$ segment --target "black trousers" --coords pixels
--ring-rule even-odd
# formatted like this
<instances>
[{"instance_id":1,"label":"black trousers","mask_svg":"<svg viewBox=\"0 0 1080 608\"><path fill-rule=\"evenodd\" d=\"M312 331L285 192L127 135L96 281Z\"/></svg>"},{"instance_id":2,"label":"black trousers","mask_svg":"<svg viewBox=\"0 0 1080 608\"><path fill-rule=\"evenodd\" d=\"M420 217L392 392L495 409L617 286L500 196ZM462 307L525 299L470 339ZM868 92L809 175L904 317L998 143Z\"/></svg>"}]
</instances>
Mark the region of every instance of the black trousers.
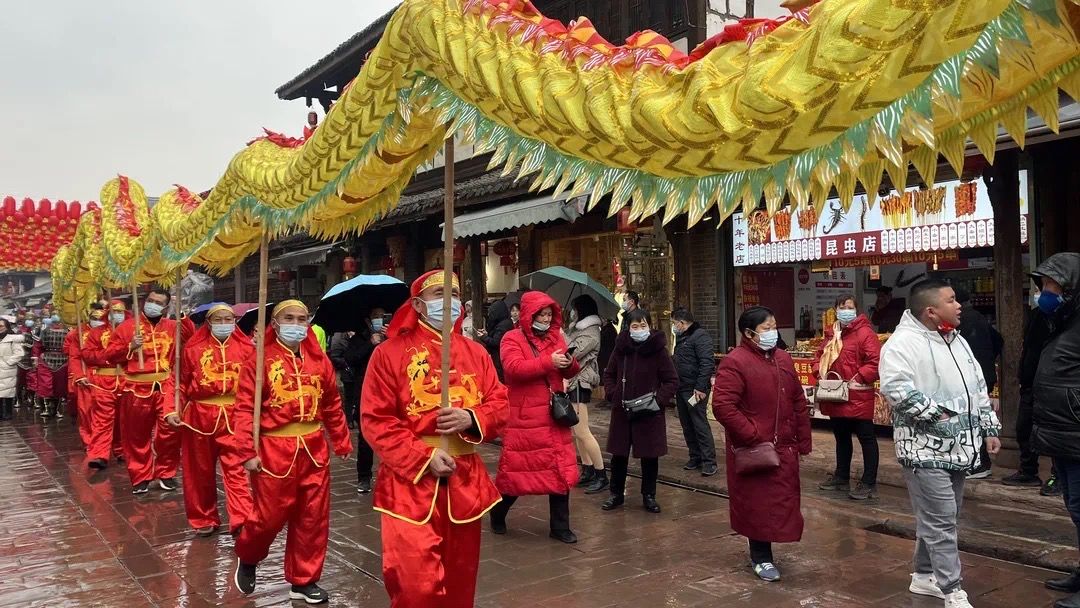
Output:
<instances>
[{"instance_id":1,"label":"black trousers","mask_svg":"<svg viewBox=\"0 0 1080 608\"><path fill-rule=\"evenodd\" d=\"M612 494L619 496L625 494L625 488L629 458L625 456L611 456L611 470L610 489ZM642 480L641 492L643 496L655 496L656 494L659 467L657 458L641 458Z\"/></svg>"},{"instance_id":2,"label":"black trousers","mask_svg":"<svg viewBox=\"0 0 1080 608\"><path fill-rule=\"evenodd\" d=\"M677 396L677 408L680 422L688 449L690 460L699 462L703 465L716 465L716 453L714 439L707 415L707 403L699 402L694 407L690 405L688 399L692 394L680 392Z\"/></svg>"},{"instance_id":3,"label":"black trousers","mask_svg":"<svg viewBox=\"0 0 1080 608\"><path fill-rule=\"evenodd\" d=\"M565 531L570 529L569 494L550 494L549 499L549 507L550 529L554 531ZM502 501L492 508L491 513L492 519L504 522L511 508L518 498L517 496L503 496Z\"/></svg>"},{"instance_id":4,"label":"black trousers","mask_svg":"<svg viewBox=\"0 0 1080 608\"><path fill-rule=\"evenodd\" d=\"M1030 387L1021 387L1016 427L1017 441L1019 445L1020 457L1019 472L1034 476L1039 476L1039 455L1034 452L1031 443L1031 436L1033 428L1033 396Z\"/></svg>"},{"instance_id":5,"label":"black trousers","mask_svg":"<svg viewBox=\"0 0 1080 608\"><path fill-rule=\"evenodd\" d=\"M864 465L861 481L864 485L876 485L879 461L879 448L876 438L873 421L849 418L832 418L833 432L836 443L836 462L835 477L840 480L850 480L851 461L854 453L853 449L852 434L857 436L862 449Z\"/></svg>"},{"instance_id":6,"label":"black trousers","mask_svg":"<svg viewBox=\"0 0 1080 608\"><path fill-rule=\"evenodd\" d=\"M768 542L749 539L749 549L752 563L756 565L766 563L773 563L774 561L772 550L772 544Z\"/></svg>"},{"instance_id":7,"label":"black trousers","mask_svg":"<svg viewBox=\"0 0 1080 608\"><path fill-rule=\"evenodd\" d=\"M371 481L374 463L374 451L366 441L361 430L357 435L356 469L358 481ZM354 421L359 425L359 386L355 383L343 383L345 390L343 401L347 420Z\"/></svg>"}]
</instances>

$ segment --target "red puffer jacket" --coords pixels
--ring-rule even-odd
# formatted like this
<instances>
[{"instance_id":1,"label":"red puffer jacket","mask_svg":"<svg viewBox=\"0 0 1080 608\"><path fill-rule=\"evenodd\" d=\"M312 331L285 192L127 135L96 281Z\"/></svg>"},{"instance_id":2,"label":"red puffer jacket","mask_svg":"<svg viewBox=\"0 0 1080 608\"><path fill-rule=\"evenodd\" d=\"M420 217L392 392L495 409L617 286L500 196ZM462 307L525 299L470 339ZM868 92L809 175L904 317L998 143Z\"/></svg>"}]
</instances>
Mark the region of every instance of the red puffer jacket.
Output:
<instances>
[{"instance_id":1,"label":"red puffer jacket","mask_svg":"<svg viewBox=\"0 0 1080 608\"><path fill-rule=\"evenodd\" d=\"M577 483L579 474L571 430L557 425L551 417L549 383L552 390L563 391L565 380L572 378L581 370L578 362L572 359L571 367L561 370L556 369L551 359L553 353L567 349L561 330L561 308L546 294L534 291L523 294L519 327L507 333L501 342L501 358L508 392L509 416L503 435L503 444L495 482L497 489L505 496L567 494ZM552 327L542 336L536 335L532 327L533 318L548 306L553 310Z\"/></svg>"},{"instance_id":2,"label":"red puffer jacket","mask_svg":"<svg viewBox=\"0 0 1080 608\"><path fill-rule=\"evenodd\" d=\"M841 338L843 346L840 354L828 371L839 373L843 380L871 387L879 378L878 369L881 345L877 335L872 328L869 321L865 315L860 315L841 331ZM875 389L856 389L849 384L849 402L822 402L817 404L823 414L832 417L872 420L874 416L875 402ZM821 378L828 374L818 369L825 344L832 339L833 333L831 329L825 334L825 340L816 352L813 370L816 377Z\"/></svg>"}]
</instances>

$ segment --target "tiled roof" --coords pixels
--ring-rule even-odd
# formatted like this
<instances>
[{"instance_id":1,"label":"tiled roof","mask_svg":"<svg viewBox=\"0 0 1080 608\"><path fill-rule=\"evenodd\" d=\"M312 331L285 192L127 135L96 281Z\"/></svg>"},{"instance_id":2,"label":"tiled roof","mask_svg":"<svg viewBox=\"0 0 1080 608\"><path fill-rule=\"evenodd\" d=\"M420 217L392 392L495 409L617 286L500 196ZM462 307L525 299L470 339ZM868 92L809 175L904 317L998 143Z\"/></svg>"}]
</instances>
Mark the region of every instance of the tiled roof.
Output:
<instances>
[{"instance_id":1,"label":"tiled roof","mask_svg":"<svg viewBox=\"0 0 1080 608\"><path fill-rule=\"evenodd\" d=\"M414 194L402 196L398 205L387 213L385 217L374 224L373 229L399 224L428 215L442 209L444 198L444 188L440 187ZM507 191L525 184L523 180L516 180L512 177L501 177L501 171L490 171L477 177L460 181L455 188L455 198L458 202L467 203L469 199L476 199Z\"/></svg>"}]
</instances>

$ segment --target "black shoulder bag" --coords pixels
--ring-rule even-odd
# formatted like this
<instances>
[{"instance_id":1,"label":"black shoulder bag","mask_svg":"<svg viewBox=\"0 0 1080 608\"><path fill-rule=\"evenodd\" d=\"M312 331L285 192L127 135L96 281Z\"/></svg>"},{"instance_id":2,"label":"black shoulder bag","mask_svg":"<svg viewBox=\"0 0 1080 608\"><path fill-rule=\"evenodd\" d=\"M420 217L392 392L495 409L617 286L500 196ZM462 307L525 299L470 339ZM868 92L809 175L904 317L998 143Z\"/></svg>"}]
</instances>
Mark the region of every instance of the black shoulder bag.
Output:
<instances>
[{"instance_id":1,"label":"black shoulder bag","mask_svg":"<svg viewBox=\"0 0 1080 608\"><path fill-rule=\"evenodd\" d=\"M544 380L550 394L550 415L557 425L564 427L573 427L579 423L579 419L569 395L565 392L555 392L552 388L545 371ZM541 355L537 349L527 337L525 338L534 354L539 359Z\"/></svg>"},{"instance_id":2,"label":"black shoulder bag","mask_svg":"<svg viewBox=\"0 0 1080 608\"><path fill-rule=\"evenodd\" d=\"M631 399L626 399L626 379L628 363L628 357L624 357L622 384L622 406L628 418L631 422L661 413L661 409L656 399L655 391L647 393L638 397Z\"/></svg>"}]
</instances>

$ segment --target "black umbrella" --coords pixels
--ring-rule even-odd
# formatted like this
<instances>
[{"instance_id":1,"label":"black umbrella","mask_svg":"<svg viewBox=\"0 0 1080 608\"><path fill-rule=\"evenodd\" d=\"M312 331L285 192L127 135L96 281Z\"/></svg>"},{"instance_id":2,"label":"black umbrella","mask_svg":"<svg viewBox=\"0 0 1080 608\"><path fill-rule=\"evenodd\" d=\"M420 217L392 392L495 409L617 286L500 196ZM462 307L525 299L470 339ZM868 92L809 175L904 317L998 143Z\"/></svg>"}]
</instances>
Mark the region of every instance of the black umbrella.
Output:
<instances>
[{"instance_id":1,"label":"black umbrella","mask_svg":"<svg viewBox=\"0 0 1080 608\"><path fill-rule=\"evenodd\" d=\"M409 287L394 277L386 275L360 275L334 286L324 295L311 322L322 327L328 335L339 332L365 330L366 326L364 322L374 308L380 308L391 314L409 298Z\"/></svg>"},{"instance_id":2,"label":"black umbrella","mask_svg":"<svg viewBox=\"0 0 1080 608\"><path fill-rule=\"evenodd\" d=\"M259 308L257 304L253 304L251 308L243 312L238 319L237 324L241 331L250 336L252 336L258 320L258 314ZM268 302L265 307L266 313L265 317L268 324L270 323L272 310L275 305L275 302ZM239 307L242 305L237 305L234 309Z\"/></svg>"}]
</instances>

